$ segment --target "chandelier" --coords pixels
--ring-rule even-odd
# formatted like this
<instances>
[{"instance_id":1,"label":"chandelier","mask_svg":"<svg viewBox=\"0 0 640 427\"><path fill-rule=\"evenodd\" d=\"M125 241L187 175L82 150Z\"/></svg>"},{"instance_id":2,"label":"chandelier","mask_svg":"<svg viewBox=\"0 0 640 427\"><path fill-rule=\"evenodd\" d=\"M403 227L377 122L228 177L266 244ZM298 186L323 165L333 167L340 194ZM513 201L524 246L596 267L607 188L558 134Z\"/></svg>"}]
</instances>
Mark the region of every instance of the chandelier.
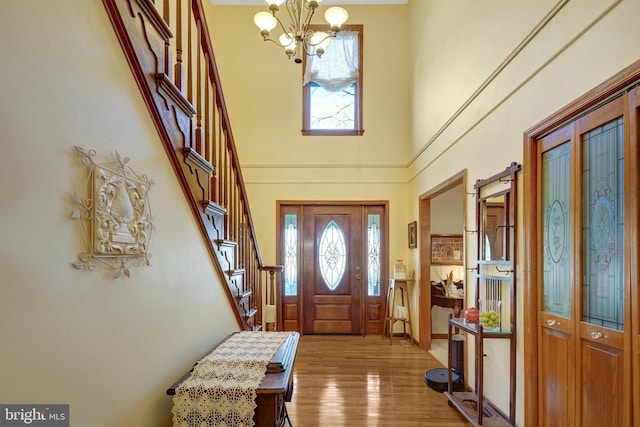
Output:
<instances>
[{"instance_id":1,"label":"chandelier","mask_svg":"<svg viewBox=\"0 0 640 427\"><path fill-rule=\"evenodd\" d=\"M269 6L269 12L263 11L257 13L254 17L254 22L260 30L264 40L272 42L284 49L289 59L294 57L296 63L301 63L302 51L307 55L321 57L330 41L339 31L348 18L348 12L340 7L330 7L325 12L324 17L331 28L327 31L316 31L308 30L311 20L316 11L321 0L265 0ZM285 25L277 15L283 2L288 13L290 22ZM270 37L270 32L279 25L283 32L276 41Z\"/></svg>"}]
</instances>

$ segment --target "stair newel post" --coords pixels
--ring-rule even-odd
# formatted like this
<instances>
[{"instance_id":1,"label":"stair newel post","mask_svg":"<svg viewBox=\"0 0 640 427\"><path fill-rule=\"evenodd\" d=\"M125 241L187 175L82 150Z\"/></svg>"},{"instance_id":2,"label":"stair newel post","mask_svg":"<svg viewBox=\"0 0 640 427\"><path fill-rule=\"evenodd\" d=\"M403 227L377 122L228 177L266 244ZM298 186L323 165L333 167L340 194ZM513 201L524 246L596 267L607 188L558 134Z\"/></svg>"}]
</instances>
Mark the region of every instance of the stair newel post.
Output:
<instances>
[{"instance_id":1,"label":"stair newel post","mask_svg":"<svg viewBox=\"0 0 640 427\"><path fill-rule=\"evenodd\" d=\"M262 313L262 319L266 330L270 331L274 331L278 330L280 315L279 304L280 306L282 272L283 272L285 266L277 265L275 266L268 266L263 268L269 273L268 281L265 285L266 289L266 293L264 303L264 309Z\"/></svg>"},{"instance_id":2,"label":"stair newel post","mask_svg":"<svg viewBox=\"0 0 640 427\"><path fill-rule=\"evenodd\" d=\"M269 270L269 288L268 297L269 299L268 304L274 307L276 307L275 300L275 283L274 285L275 271L273 270ZM277 330L277 321L273 321L273 331ZM277 316L276 314L276 318L277 320Z\"/></svg>"}]
</instances>

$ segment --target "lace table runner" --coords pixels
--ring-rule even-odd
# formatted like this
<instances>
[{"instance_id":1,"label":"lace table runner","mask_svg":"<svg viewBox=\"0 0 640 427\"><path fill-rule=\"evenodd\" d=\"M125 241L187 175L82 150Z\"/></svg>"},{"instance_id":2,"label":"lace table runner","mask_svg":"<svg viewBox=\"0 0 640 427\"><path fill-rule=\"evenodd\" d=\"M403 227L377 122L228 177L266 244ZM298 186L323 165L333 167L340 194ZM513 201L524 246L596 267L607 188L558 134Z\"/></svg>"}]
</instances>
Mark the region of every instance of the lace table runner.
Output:
<instances>
[{"instance_id":1,"label":"lace table runner","mask_svg":"<svg viewBox=\"0 0 640 427\"><path fill-rule=\"evenodd\" d=\"M173 400L173 426L188 427L247 427L254 426L253 416L256 405L256 390L266 373L267 365L280 347L292 333L286 332L251 332L243 331L231 337L197 363L188 379L176 388Z\"/></svg>"}]
</instances>

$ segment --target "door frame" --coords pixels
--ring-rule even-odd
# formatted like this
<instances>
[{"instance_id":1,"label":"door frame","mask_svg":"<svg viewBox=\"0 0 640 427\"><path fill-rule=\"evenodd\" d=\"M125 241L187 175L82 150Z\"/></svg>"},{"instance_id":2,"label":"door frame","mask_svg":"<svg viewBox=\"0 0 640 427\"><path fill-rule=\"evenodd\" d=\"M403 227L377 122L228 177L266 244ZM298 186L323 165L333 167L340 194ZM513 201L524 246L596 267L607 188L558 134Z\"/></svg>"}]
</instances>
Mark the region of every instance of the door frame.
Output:
<instances>
[{"instance_id":1,"label":"door frame","mask_svg":"<svg viewBox=\"0 0 640 427\"><path fill-rule=\"evenodd\" d=\"M523 194L531 195L523 199L523 232L524 260L523 266L524 278L523 294L524 348L523 362L524 372L524 425L538 425L539 389L538 379L539 345L537 331L538 308L540 303L540 290L538 286L540 279L537 268L540 262L541 252L537 237L541 231L538 222L539 203L536 171L539 167L538 158L538 139L596 109L640 82L640 61L637 61L565 107L524 132L523 163ZM635 340L633 356L634 360L633 372L637 372L640 364L638 360L638 320L626 324L630 328ZM640 409L636 404L633 409L636 425L639 425ZM634 397L637 402L639 385L634 385ZM635 252L629 262L638 262L638 256ZM630 236L637 241L637 234ZM636 294L633 303L638 303ZM632 207L637 213L637 205Z\"/></svg>"},{"instance_id":2,"label":"door frame","mask_svg":"<svg viewBox=\"0 0 640 427\"><path fill-rule=\"evenodd\" d=\"M367 298L378 298L380 302L379 313L384 316L384 303L386 299L389 279L389 201L380 200L360 201L314 201L276 200L276 264L285 265L281 248L283 238L282 233L282 209L288 207L298 207L301 216L305 206L359 206L364 209L368 207L382 207L382 218L383 224L381 238L382 242L380 250L380 297L369 297L366 292L365 280L363 284L360 313L361 319L361 328L363 337L367 334ZM297 327L293 328L303 334L304 316L304 289L303 278L299 275L298 295L296 295L297 304L296 321ZM283 315L285 300L293 298L284 296L284 278L278 284L278 303L276 309L276 321L279 329L285 325L283 321ZM298 252L302 254L302 239L298 239ZM380 334L383 329L384 317L380 318ZM367 215L363 215L362 221L364 225ZM298 263L298 269L302 266L299 258ZM366 261L366 255L363 251L363 256ZM287 330L292 329L291 325Z\"/></svg>"},{"instance_id":3,"label":"door frame","mask_svg":"<svg viewBox=\"0 0 640 427\"><path fill-rule=\"evenodd\" d=\"M464 194L467 194L467 169L464 169L434 187L430 190L419 196L419 251L420 255L419 312L419 347L427 351L431 349L432 338L431 327L432 320L431 307L431 200L457 186L462 185ZM463 224L467 223L467 198L463 197L462 203L463 215ZM466 275L466 236L463 235L464 252L463 267ZM465 296L468 281L465 276Z\"/></svg>"}]
</instances>

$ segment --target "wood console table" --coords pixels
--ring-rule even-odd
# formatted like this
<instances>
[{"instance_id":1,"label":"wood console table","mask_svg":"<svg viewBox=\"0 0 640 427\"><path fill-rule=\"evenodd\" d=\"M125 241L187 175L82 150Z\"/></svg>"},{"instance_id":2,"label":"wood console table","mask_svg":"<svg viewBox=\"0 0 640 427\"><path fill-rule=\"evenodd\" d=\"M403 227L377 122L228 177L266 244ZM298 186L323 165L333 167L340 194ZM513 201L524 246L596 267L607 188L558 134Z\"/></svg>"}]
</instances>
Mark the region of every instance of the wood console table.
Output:
<instances>
[{"instance_id":1,"label":"wood console table","mask_svg":"<svg viewBox=\"0 0 640 427\"><path fill-rule=\"evenodd\" d=\"M283 426L287 417L285 403L290 401L294 387L292 374L299 340L299 333L293 333L279 349L268 365L266 374L256 391L256 407L254 415L255 427L264 427ZM176 388L191 375L192 369L166 391L167 395L175 395ZM220 343L207 352L203 357L212 352ZM225 338L223 342L234 334Z\"/></svg>"}]
</instances>

